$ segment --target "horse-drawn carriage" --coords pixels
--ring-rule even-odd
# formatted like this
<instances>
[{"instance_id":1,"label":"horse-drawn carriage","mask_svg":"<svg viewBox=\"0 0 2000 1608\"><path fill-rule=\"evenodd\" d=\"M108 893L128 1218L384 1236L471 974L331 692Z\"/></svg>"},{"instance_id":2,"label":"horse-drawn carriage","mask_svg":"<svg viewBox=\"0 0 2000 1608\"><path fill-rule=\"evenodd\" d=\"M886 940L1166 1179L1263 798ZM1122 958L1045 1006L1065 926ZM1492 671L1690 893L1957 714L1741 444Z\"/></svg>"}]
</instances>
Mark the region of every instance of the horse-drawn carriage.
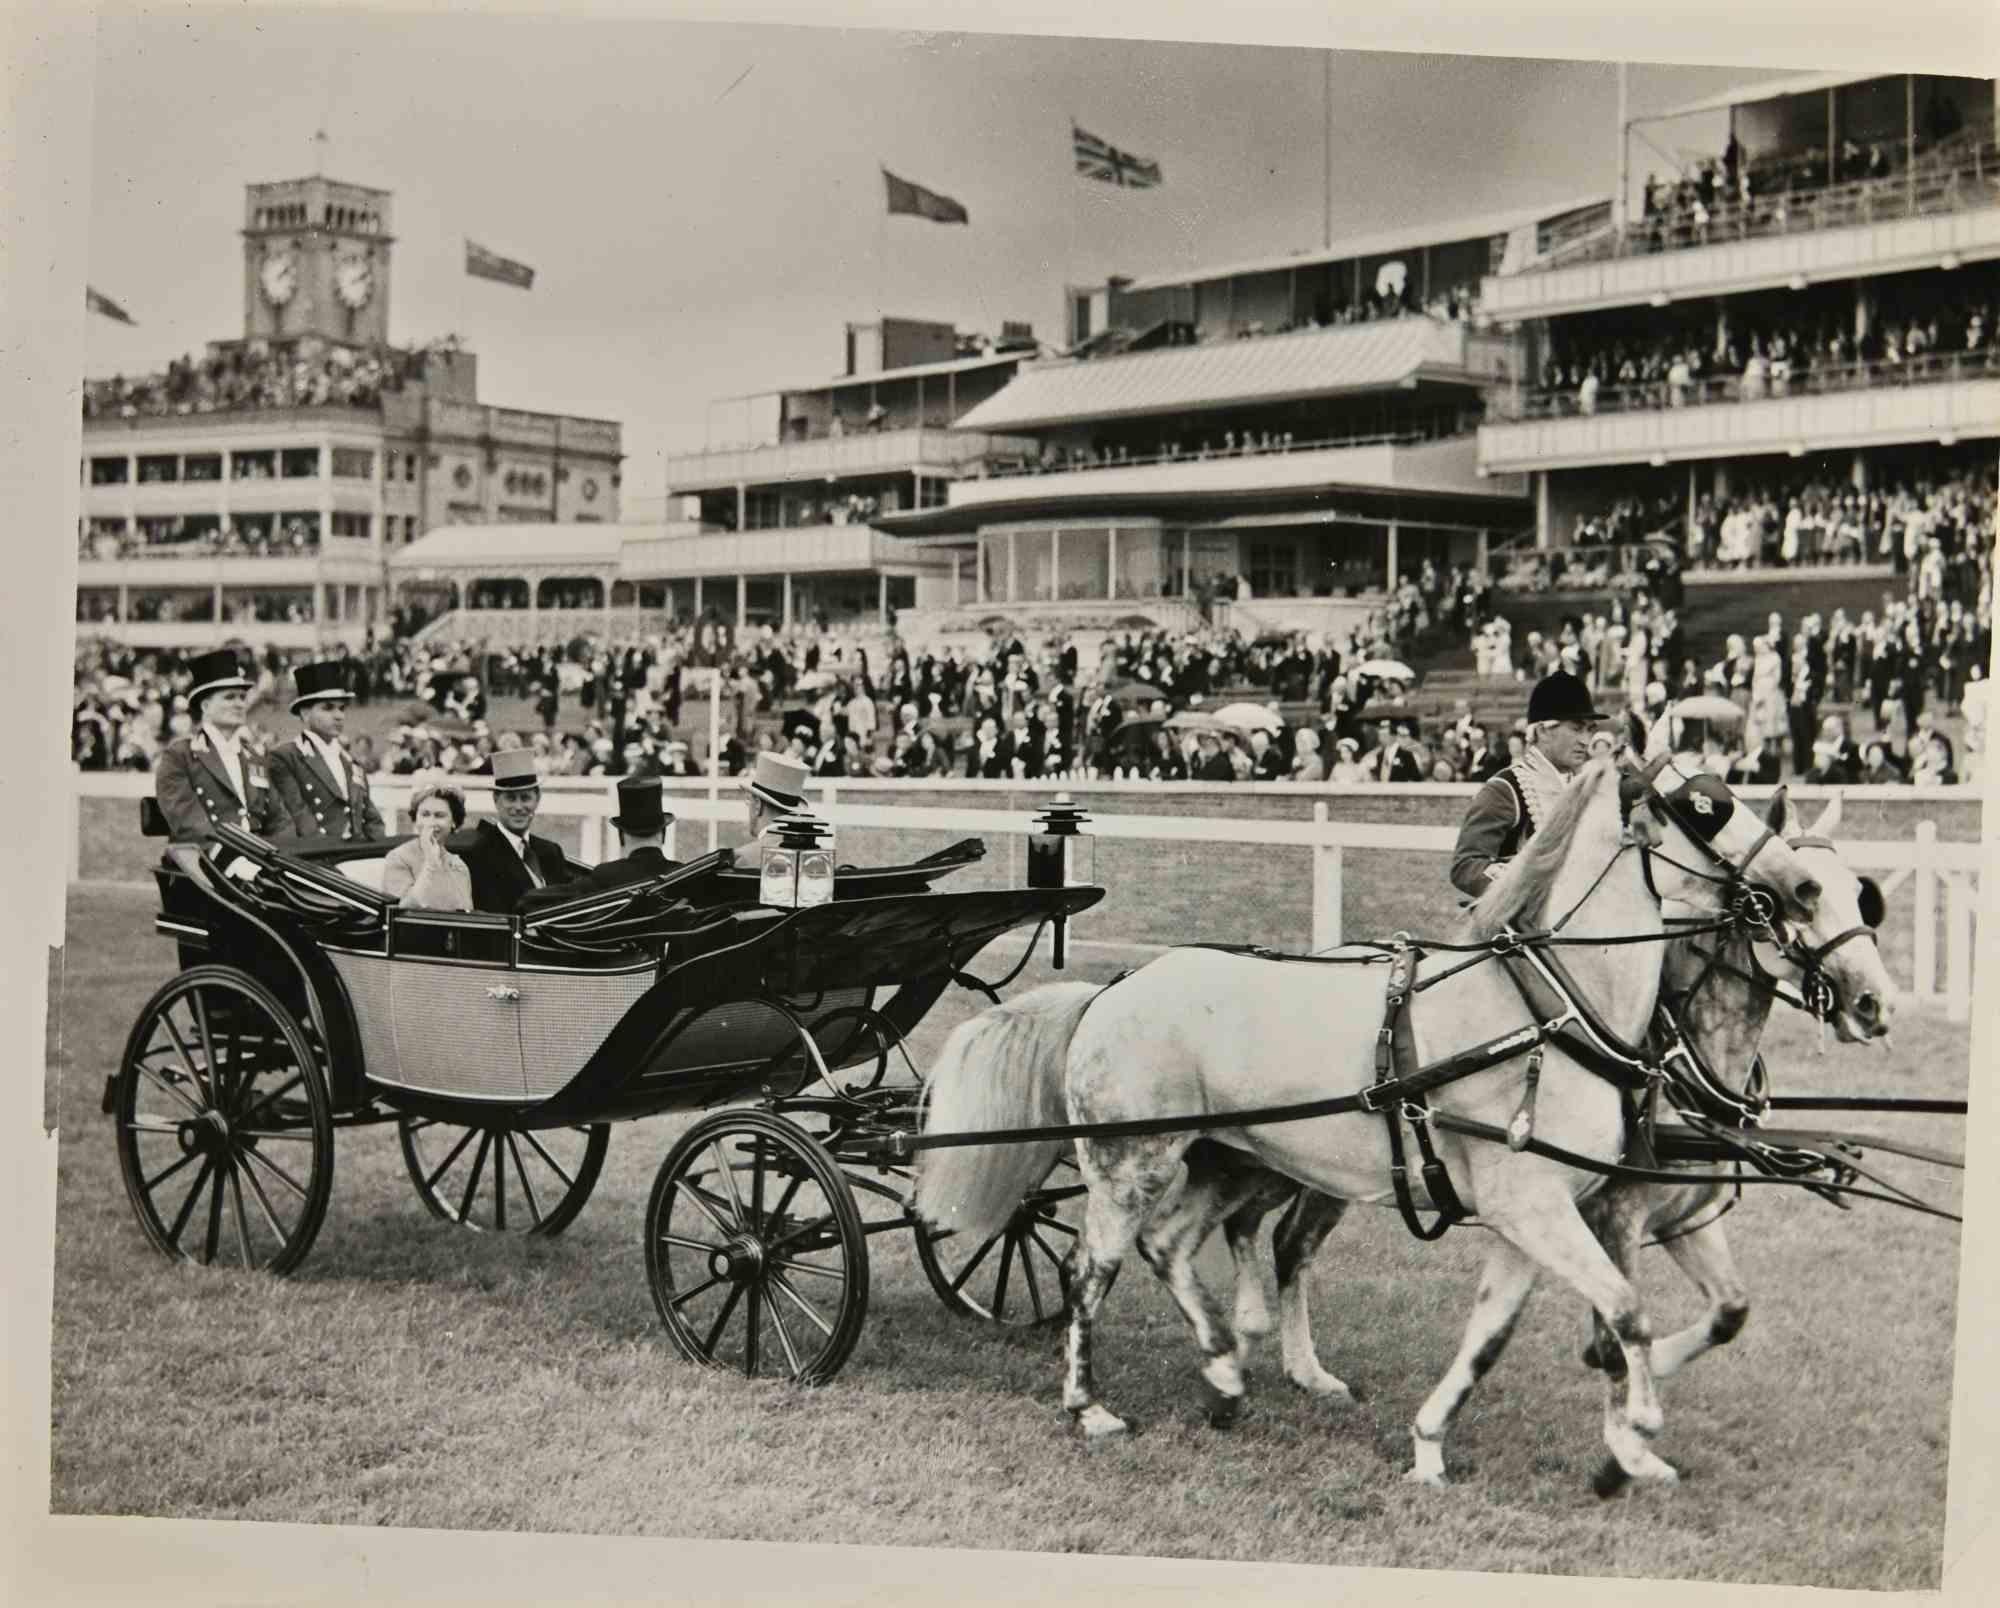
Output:
<instances>
[{"instance_id":1,"label":"horse-drawn carriage","mask_svg":"<svg viewBox=\"0 0 2000 1608\"><path fill-rule=\"evenodd\" d=\"M635 884L510 915L405 910L369 886L369 863L390 845L356 844L290 852L224 826L207 853L162 864L157 930L178 942L181 967L143 1006L103 1095L130 1200L147 1238L167 1256L287 1273L306 1257L327 1209L338 1130L394 1122L412 1186L433 1215L472 1230L555 1235L577 1218L600 1175L612 1125L659 1113L710 1110L674 1143L658 1171L644 1229L649 1280L662 1319L681 1352L704 1363L817 1381L835 1373L853 1347L868 1302L867 1232L912 1225L884 1138L914 1128L921 1085L904 1040L954 981L992 992L965 969L992 940L1025 925L1062 922L1103 897L1093 886L939 892L932 884L984 854L968 841L912 867L840 872L832 901L804 909L760 905L757 880L722 851ZM948 1246L918 1233L919 1260L946 1301L975 1315ZM896 1219L862 1225L855 1190L895 1202Z\"/></svg>"}]
</instances>

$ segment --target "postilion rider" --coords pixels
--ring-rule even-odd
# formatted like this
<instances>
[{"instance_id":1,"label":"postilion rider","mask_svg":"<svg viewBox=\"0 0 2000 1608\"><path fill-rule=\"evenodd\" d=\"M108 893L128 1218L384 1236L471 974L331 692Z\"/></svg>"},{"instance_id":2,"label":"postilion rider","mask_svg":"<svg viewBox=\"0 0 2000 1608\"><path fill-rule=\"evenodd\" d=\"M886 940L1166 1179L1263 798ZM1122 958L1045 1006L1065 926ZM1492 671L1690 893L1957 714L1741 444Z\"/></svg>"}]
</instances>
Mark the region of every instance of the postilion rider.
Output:
<instances>
[{"instance_id":1,"label":"postilion rider","mask_svg":"<svg viewBox=\"0 0 2000 1608\"><path fill-rule=\"evenodd\" d=\"M761 834L777 819L803 811L806 806L805 786L809 773L804 763L785 754L764 751L758 754L751 776L742 784L747 794L748 840L734 851L734 865L739 869L757 870L761 864Z\"/></svg>"},{"instance_id":2,"label":"postilion rider","mask_svg":"<svg viewBox=\"0 0 2000 1608\"><path fill-rule=\"evenodd\" d=\"M295 696L290 707L303 726L298 737L272 751L269 770L272 786L289 817L291 830L301 837L358 841L381 840L385 835L383 818L371 798L366 773L341 744L348 704L352 699L340 662L324 661L300 666L295 673Z\"/></svg>"},{"instance_id":3,"label":"postilion rider","mask_svg":"<svg viewBox=\"0 0 2000 1608\"><path fill-rule=\"evenodd\" d=\"M1528 744L1524 758L1503 768L1481 786L1461 826L1450 872L1451 882L1467 900L1477 899L1544 818L1572 777L1588 759L1592 726L1606 718L1593 708L1590 693L1580 678L1560 669L1541 680L1531 692L1527 714Z\"/></svg>"},{"instance_id":4,"label":"postilion rider","mask_svg":"<svg viewBox=\"0 0 2000 1608\"><path fill-rule=\"evenodd\" d=\"M291 822L271 782L265 760L245 742L244 726L251 684L233 650L221 649L199 655L192 664L193 683L187 698L196 726L191 733L174 739L161 753L154 770L155 797L171 838L168 854L191 873L202 846L213 839L215 827L222 824L266 838L291 832Z\"/></svg>"}]
</instances>

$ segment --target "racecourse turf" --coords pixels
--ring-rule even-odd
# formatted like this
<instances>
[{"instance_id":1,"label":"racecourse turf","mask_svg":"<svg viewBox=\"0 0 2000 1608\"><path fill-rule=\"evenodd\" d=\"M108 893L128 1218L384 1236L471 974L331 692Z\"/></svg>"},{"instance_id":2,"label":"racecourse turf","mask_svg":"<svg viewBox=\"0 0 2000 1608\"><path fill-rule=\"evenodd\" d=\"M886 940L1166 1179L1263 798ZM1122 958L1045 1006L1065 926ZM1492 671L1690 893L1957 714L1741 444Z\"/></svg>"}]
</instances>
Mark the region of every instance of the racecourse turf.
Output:
<instances>
[{"instance_id":1,"label":"racecourse turf","mask_svg":"<svg viewBox=\"0 0 2000 1608\"><path fill-rule=\"evenodd\" d=\"M900 1234L870 1240L872 1305L858 1349L835 1382L811 1391L706 1372L676 1357L648 1296L639 1239L647 1189L681 1121L668 1117L615 1130L604 1180L568 1235L547 1243L474 1237L429 1218L405 1178L392 1128L340 1131L333 1202L314 1252L292 1280L173 1267L149 1251L129 1212L98 1095L138 1006L174 964L145 891L73 889L50 1043L51 1108L61 1125L53 1333L53 1508L78 1513L1010 1549L1921 1589L1939 1583L1959 1233L1952 1225L1865 1203L1847 1214L1792 1190L1753 1190L1728 1223L1755 1305L1743 1337L1668 1385L1661 1453L1683 1470L1683 1488L1598 1502L1588 1480L1601 1458L1599 1378L1578 1366L1586 1319L1577 1298L1545 1281L1505 1359L1465 1410L1447 1450L1452 1490L1407 1487L1407 1423L1455 1349L1484 1236L1468 1230L1419 1247L1388 1211L1355 1211L1320 1253L1315 1308L1321 1357L1368 1398L1340 1408L1295 1393L1263 1358L1242 1423L1221 1433L1202 1422L1192 1350L1177 1311L1135 1258L1108 1303L1097 1354L1108 1402L1143 1426L1131 1441L1094 1451L1077 1444L1059 1407L1060 1337L1000 1332L951 1315L932 1294ZM1806 1024L1781 1018L1769 1042L1781 1089L1964 1096L1968 1032L1937 1013L1905 1009L1890 1049L1816 1049ZM1663 1328L1699 1310L1663 1253L1648 1251L1641 1281ZM1955 1149L1963 1137L1953 1119L1859 1119L1920 1141ZM918 1036L920 1062L976 1001L954 992ZM1903 1167L1898 1176L1949 1202L1953 1182ZM1071 974L1106 978L1122 957L1091 951Z\"/></svg>"}]
</instances>

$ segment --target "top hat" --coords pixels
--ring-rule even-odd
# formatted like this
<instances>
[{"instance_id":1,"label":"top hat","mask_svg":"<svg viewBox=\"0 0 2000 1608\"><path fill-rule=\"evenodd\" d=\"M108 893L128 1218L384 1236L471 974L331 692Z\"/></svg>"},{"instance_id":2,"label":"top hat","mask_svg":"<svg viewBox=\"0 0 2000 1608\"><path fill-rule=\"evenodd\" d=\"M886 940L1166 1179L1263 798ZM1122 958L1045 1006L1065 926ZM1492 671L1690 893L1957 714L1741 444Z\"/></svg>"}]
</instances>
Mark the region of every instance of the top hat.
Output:
<instances>
[{"instance_id":1,"label":"top hat","mask_svg":"<svg viewBox=\"0 0 2000 1608\"><path fill-rule=\"evenodd\" d=\"M1549 721L1572 720L1596 721L1606 718L1593 708L1589 691L1580 679L1566 671L1558 670L1538 681L1531 694L1526 718L1531 725Z\"/></svg>"},{"instance_id":2,"label":"top hat","mask_svg":"<svg viewBox=\"0 0 2000 1608\"><path fill-rule=\"evenodd\" d=\"M241 664L234 650L225 648L211 651L198 656L191 665L193 684L186 696L192 708L209 693L230 688L250 689L253 684L243 673Z\"/></svg>"},{"instance_id":3,"label":"top hat","mask_svg":"<svg viewBox=\"0 0 2000 1608\"><path fill-rule=\"evenodd\" d=\"M753 772L743 785L752 795L771 808L786 813L805 809L804 787L809 773L803 762L791 756L762 750L757 756Z\"/></svg>"},{"instance_id":4,"label":"top hat","mask_svg":"<svg viewBox=\"0 0 2000 1608\"><path fill-rule=\"evenodd\" d=\"M491 759L493 786L495 790L521 790L540 786L540 779L535 766L535 757L532 749L518 748L494 753Z\"/></svg>"},{"instance_id":5,"label":"top hat","mask_svg":"<svg viewBox=\"0 0 2000 1608\"><path fill-rule=\"evenodd\" d=\"M660 834L676 817L663 809L663 784L657 777L639 778L629 776L619 779L617 786L618 814L611 817L611 824L626 836L651 836Z\"/></svg>"},{"instance_id":6,"label":"top hat","mask_svg":"<svg viewBox=\"0 0 2000 1608\"><path fill-rule=\"evenodd\" d=\"M298 666L294 671L295 695L289 707L295 715L304 704L317 702L352 701L353 694L346 685L343 665L335 661L322 661Z\"/></svg>"}]
</instances>

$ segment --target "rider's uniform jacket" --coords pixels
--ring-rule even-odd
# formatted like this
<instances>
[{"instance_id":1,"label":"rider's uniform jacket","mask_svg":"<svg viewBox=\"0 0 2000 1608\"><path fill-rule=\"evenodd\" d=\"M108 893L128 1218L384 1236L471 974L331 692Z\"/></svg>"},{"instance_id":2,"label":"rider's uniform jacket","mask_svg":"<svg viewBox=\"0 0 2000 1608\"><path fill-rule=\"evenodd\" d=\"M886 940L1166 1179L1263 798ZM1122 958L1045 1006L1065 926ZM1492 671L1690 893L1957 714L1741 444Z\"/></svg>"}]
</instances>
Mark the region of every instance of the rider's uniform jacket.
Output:
<instances>
[{"instance_id":1,"label":"rider's uniform jacket","mask_svg":"<svg viewBox=\"0 0 2000 1608\"><path fill-rule=\"evenodd\" d=\"M1463 820L1455 848L1450 874L1451 883L1469 900L1483 895L1491 879L1533 833L1535 813L1527 801L1530 788L1538 798L1553 799L1567 780L1533 749L1524 760L1504 767L1482 785Z\"/></svg>"},{"instance_id":2,"label":"rider's uniform jacket","mask_svg":"<svg viewBox=\"0 0 2000 1608\"><path fill-rule=\"evenodd\" d=\"M214 825L223 824L264 837L290 831L290 821L272 788L265 761L244 746L239 751L245 796L240 796L227 768L204 727L171 741L159 755L154 772L156 801L168 824L174 844L198 843L212 836Z\"/></svg>"},{"instance_id":3,"label":"rider's uniform jacket","mask_svg":"<svg viewBox=\"0 0 2000 1608\"><path fill-rule=\"evenodd\" d=\"M340 751L347 786L342 790L313 743L304 733L275 749L270 757L270 780L294 832L303 837L328 837L346 840L376 840L385 836L383 819L372 800L365 771L344 748Z\"/></svg>"}]
</instances>

